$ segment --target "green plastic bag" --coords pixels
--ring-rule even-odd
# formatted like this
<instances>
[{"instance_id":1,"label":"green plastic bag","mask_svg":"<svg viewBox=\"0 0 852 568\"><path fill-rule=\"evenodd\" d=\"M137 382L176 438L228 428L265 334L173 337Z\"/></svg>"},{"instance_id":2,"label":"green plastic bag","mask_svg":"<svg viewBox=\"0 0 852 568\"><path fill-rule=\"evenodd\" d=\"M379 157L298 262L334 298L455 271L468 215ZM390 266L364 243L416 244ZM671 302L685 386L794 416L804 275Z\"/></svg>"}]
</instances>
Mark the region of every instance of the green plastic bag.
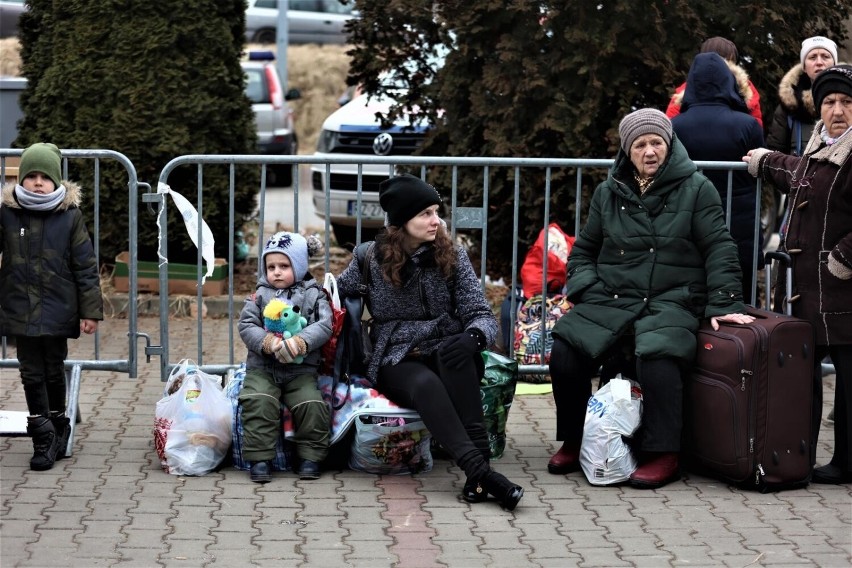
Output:
<instances>
[{"instance_id":1,"label":"green plastic bag","mask_svg":"<svg viewBox=\"0 0 852 568\"><path fill-rule=\"evenodd\" d=\"M517 380L518 364L516 360L490 351L482 351L485 366L485 370L481 385L481 393L485 427L489 437L489 442L492 459L500 458L503 454L505 448L506 438L505 430L509 411L513 402Z\"/></svg>"}]
</instances>

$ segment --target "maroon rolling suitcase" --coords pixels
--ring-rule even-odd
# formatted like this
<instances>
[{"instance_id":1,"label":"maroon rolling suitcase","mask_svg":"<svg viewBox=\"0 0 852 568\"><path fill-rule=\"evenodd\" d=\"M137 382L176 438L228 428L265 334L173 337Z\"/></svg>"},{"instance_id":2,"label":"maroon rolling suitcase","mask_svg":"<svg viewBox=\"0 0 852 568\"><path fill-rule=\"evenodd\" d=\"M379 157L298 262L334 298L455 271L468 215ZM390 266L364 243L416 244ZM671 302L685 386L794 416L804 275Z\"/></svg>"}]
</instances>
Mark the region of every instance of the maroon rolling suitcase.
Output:
<instances>
[{"instance_id":1,"label":"maroon rolling suitcase","mask_svg":"<svg viewBox=\"0 0 852 568\"><path fill-rule=\"evenodd\" d=\"M745 325L721 323L719 331L713 331L708 321L699 329L695 364L690 380L686 381L684 423L686 435L686 461L699 472L731 483L765 492L804 486L809 482L812 468L812 413L814 366L814 330L808 321L782 314L749 308L747 312L757 318L753 324Z\"/></svg>"}]
</instances>

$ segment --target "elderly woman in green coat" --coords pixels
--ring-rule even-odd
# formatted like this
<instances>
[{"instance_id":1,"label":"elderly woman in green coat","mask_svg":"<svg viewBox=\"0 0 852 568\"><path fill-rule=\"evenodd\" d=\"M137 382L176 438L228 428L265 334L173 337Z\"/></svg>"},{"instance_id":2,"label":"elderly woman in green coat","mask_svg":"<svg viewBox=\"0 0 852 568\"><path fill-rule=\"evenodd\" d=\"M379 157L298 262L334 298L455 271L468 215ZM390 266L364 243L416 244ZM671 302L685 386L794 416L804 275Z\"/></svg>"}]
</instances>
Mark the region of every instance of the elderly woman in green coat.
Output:
<instances>
[{"instance_id":1,"label":"elderly woman in green coat","mask_svg":"<svg viewBox=\"0 0 852 568\"><path fill-rule=\"evenodd\" d=\"M640 383L644 397L642 427L638 435L639 465L628 482L638 488L658 488L680 477L678 458L682 424L682 373L694 359L700 318L710 318L715 329L720 321L748 324L754 319L745 313L737 248L727 228L719 195L711 182L699 173L672 129L671 121L656 109L641 109L625 116L618 127L622 145L609 176L594 192L586 224L573 247L568 266L567 296L576 305L554 326L550 369L557 412L557 439L564 443L548 464L548 470L556 475L579 469L579 451L592 376L612 354L630 348L636 365L625 373Z\"/></svg>"}]
</instances>

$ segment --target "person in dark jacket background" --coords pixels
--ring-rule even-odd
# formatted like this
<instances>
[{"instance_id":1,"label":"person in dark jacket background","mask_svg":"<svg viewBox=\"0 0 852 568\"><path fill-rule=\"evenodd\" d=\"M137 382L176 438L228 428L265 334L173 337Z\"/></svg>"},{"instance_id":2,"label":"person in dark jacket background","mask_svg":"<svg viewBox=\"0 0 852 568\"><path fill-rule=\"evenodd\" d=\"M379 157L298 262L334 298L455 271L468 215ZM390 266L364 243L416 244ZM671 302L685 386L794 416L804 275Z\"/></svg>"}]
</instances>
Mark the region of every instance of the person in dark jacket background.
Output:
<instances>
[{"instance_id":1,"label":"person in dark jacket background","mask_svg":"<svg viewBox=\"0 0 852 568\"><path fill-rule=\"evenodd\" d=\"M852 483L852 65L837 65L822 71L813 82L814 100L822 115L800 157L762 148L749 151L743 158L751 174L772 182L788 195L790 203L786 244L792 263L792 296L788 299L794 316L809 320L814 326L816 336L814 430L818 434L822 407L821 360L829 354L835 366L836 376L834 431L835 439L834 454L829 464L814 469L812 481L818 483Z\"/></svg>"},{"instance_id":2,"label":"person in dark jacket background","mask_svg":"<svg viewBox=\"0 0 852 568\"><path fill-rule=\"evenodd\" d=\"M713 161L739 161L747 150L763 146L763 131L756 119L742 111L743 103L727 65L721 57L713 52L696 55L689 73L681 113L672 119L673 128L692 160ZM753 280L755 273L754 236L756 201L756 180L746 171L733 171L732 176L732 193L729 229L737 244L742 273L743 295L746 302L752 301ZM728 170L707 170L703 173L715 186L721 198L723 210L727 211L728 191ZM763 267L763 233L759 232L757 269Z\"/></svg>"},{"instance_id":3,"label":"person in dark jacket background","mask_svg":"<svg viewBox=\"0 0 852 568\"><path fill-rule=\"evenodd\" d=\"M699 53L715 53L721 56L735 79L736 89L742 100L743 112L747 112L757 120L762 128L763 123L759 92L751 81L745 69L738 65L739 54L736 45L732 41L720 36L708 38L702 43ZM666 110L666 115L673 120L683 110L682 105L688 80L677 87Z\"/></svg>"},{"instance_id":4,"label":"person in dark jacket background","mask_svg":"<svg viewBox=\"0 0 852 568\"><path fill-rule=\"evenodd\" d=\"M34 470L50 470L57 459L65 458L71 424L66 416L65 360L68 353L67 339L94 333L104 316L97 259L79 206L82 199L79 185L61 179L61 154L56 145L37 142L23 151L19 168L19 184L8 184L3 188L0 208L0 336L14 336L21 377L28 409L27 432L32 437L34 452L29 467Z\"/></svg>"},{"instance_id":5,"label":"person in dark jacket background","mask_svg":"<svg viewBox=\"0 0 852 568\"><path fill-rule=\"evenodd\" d=\"M694 360L699 319L708 317L715 329L720 321L748 324L755 318L744 313L737 248L726 226L718 192L689 158L665 114L655 109L641 109L625 116L618 127L622 143L609 177L594 191L587 221L573 248L569 260L566 293L575 306L554 325L550 370L557 415L556 438L564 442L548 463L549 472L559 475L580 469L579 453L591 381L610 352L629 346L636 359L635 374L625 372L640 383L643 393L642 425L638 437L639 465L628 481L636 488L658 488L678 478L683 406L682 369Z\"/></svg>"},{"instance_id":6,"label":"person in dark jacket background","mask_svg":"<svg viewBox=\"0 0 852 568\"><path fill-rule=\"evenodd\" d=\"M379 392L398 405L416 410L432 435L448 452L467 477L461 496L470 503L483 502L490 493L507 510L515 509L525 491L489 467L490 447L481 404L480 381L485 368L481 352L497 338L497 323L465 250L452 242L438 214L441 198L436 189L417 177L405 174L382 181L379 190L380 205L386 213L386 228L369 247L364 261L369 282L361 282L362 272L356 255L338 279L340 297L356 296L363 284L367 289L366 301L373 320L371 332L373 351L366 375Z\"/></svg>"}]
</instances>

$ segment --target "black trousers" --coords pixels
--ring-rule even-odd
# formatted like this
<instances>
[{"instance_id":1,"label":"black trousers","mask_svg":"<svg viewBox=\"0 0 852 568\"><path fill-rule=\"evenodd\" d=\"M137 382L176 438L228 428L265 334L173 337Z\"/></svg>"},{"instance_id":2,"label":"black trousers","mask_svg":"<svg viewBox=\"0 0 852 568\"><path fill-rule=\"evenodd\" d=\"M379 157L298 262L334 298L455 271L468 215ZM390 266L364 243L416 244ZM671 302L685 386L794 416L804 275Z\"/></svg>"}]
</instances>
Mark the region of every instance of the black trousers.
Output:
<instances>
[{"instance_id":1,"label":"black trousers","mask_svg":"<svg viewBox=\"0 0 852 568\"><path fill-rule=\"evenodd\" d=\"M834 453L831 463L847 472L852 472L852 449L849 444L852 439L852 422L850 418L852 414L852 345L839 345L841 346L819 347L816 351L816 372L815 412L816 435L821 424L822 404L821 362L826 355L830 355L836 371L836 382L834 404L834 426L835 442Z\"/></svg>"},{"instance_id":2,"label":"black trousers","mask_svg":"<svg viewBox=\"0 0 852 568\"><path fill-rule=\"evenodd\" d=\"M673 359L635 359L635 369L622 369L627 376L640 384L643 394L642 426L634 437L637 443L634 447L651 452L676 452L680 450L681 441L683 404L683 390L682 373L679 363ZM591 379L597 375L602 363L611 359L613 354L609 352L598 358L593 358L567 344L564 340L554 336L550 365L554 400L556 405L556 439L580 446L586 410L591 392ZM623 345L619 343L609 351L622 350Z\"/></svg>"},{"instance_id":3,"label":"black trousers","mask_svg":"<svg viewBox=\"0 0 852 568\"><path fill-rule=\"evenodd\" d=\"M67 337L38 337L16 336L17 356L20 366L20 374L30 415L48 415L49 411L64 412L66 408L66 389L64 364L68 353Z\"/></svg>"},{"instance_id":4,"label":"black trousers","mask_svg":"<svg viewBox=\"0 0 852 568\"><path fill-rule=\"evenodd\" d=\"M460 368L446 368L433 356L405 359L396 365L380 367L378 374L377 389L392 401L402 407L416 410L433 437L450 455L457 464L460 459L473 453L489 456L489 440L484 424L480 390L481 367L476 362L482 358L478 354Z\"/></svg>"}]
</instances>

